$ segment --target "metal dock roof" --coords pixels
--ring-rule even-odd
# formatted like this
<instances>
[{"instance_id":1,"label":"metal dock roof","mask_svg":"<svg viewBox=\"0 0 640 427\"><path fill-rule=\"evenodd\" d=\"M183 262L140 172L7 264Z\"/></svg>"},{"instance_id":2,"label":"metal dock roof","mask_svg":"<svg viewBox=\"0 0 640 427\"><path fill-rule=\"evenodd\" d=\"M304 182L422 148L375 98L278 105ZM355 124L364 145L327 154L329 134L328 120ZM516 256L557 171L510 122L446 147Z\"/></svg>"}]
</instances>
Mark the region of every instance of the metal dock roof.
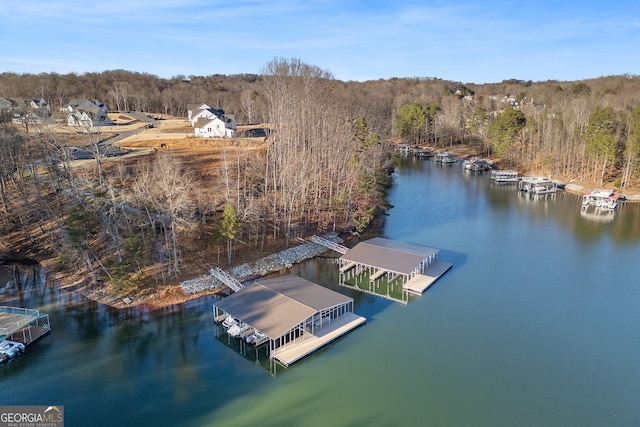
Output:
<instances>
[{"instance_id":1,"label":"metal dock roof","mask_svg":"<svg viewBox=\"0 0 640 427\"><path fill-rule=\"evenodd\" d=\"M377 237L361 242L340 258L344 262L353 262L359 264L400 274L407 275L411 274L426 258L433 257L438 254L439 250L432 248L405 243Z\"/></svg>"}]
</instances>

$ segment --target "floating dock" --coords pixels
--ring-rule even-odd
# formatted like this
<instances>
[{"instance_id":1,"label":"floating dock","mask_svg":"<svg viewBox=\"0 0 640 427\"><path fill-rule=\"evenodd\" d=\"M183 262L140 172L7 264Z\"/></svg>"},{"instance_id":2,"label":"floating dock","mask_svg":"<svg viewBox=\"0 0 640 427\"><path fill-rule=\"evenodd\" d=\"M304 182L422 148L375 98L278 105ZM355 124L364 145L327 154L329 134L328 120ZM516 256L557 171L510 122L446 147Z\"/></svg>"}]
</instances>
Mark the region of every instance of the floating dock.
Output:
<instances>
[{"instance_id":1,"label":"floating dock","mask_svg":"<svg viewBox=\"0 0 640 427\"><path fill-rule=\"evenodd\" d=\"M37 310L16 307L0 306L0 340L8 339L12 341L20 342L27 346L50 333L50 324L48 315L42 314Z\"/></svg>"},{"instance_id":2,"label":"floating dock","mask_svg":"<svg viewBox=\"0 0 640 427\"><path fill-rule=\"evenodd\" d=\"M340 266L339 273L339 284L392 299L402 303L407 303L409 299L406 293L421 295L437 280L447 271L452 268L452 264L438 259L439 249L432 248L376 237L359 243L339 259Z\"/></svg>"},{"instance_id":3,"label":"floating dock","mask_svg":"<svg viewBox=\"0 0 640 427\"><path fill-rule=\"evenodd\" d=\"M351 313L347 313L341 318L334 321L328 326L326 326L320 331L315 334L306 334L301 341L289 346L276 350L273 356L278 362L287 367L299 360L314 352L320 348L366 322L365 318Z\"/></svg>"},{"instance_id":4,"label":"floating dock","mask_svg":"<svg viewBox=\"0 0 640 427\"><path fill-rule=\"evenodd\" d=\"M452 264L444 261L436 260L429 265L424 274L417 274L404 284L403 288L412 293L419 295L423 294L433 283L452 267Z\"/></svg>"}]
</instances>

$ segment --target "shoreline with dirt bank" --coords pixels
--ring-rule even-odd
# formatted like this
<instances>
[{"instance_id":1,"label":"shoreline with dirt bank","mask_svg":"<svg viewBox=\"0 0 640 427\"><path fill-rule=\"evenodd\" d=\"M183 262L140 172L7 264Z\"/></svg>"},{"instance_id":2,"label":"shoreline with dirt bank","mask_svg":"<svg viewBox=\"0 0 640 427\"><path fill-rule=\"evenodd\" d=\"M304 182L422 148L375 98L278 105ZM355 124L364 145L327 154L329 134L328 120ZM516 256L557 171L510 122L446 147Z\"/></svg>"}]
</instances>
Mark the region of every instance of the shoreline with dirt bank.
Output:
<instances>
[{"instance_id":1,"label":"shoreline with dirt bank","mask_svg":"<svg viewBox=\"0 0 640 427\"><path fill-rule=\"evenodd\" d=\"M169 306L185 303L189 301L216 294L221 295L228 295L229 288L210 274L205 275L177 283L166 288L159 292L129 295L111 292L103 287L98 287L87 284L77 284L71 287L71 290L89 299L116 309L125 309L143 307L153 310L163 309ZM314 258L331 250L314 242L301 240L301 244L286 249L266 256L255 261L242 264L230 269L227 273L240 282L244 283L279 272L301 262ZM332 232L321 235L326 239L338 243L344 242L337 232Z\"/></svg>"},{"instance_id":2,"label":"shoreline with dirt bank","mask_svg":"<svg viewBox=\"0 0 640 427\"><path fill-rule=\"evenodd\" d=\"M256 261L243 264L232 268L228 274L241 283L244 283L292 267L293 265L318 256L330 250L323 246L313 242L305 242L304 243L264 257ZM181 287L183 291L187 296L204 292L214 289L224 289L225 285L211 275L206 275L199 278L181 282ZM341 243L344 241L335 233L324 234L323 238L336 243Z\"/></svg>"}]
</instances>

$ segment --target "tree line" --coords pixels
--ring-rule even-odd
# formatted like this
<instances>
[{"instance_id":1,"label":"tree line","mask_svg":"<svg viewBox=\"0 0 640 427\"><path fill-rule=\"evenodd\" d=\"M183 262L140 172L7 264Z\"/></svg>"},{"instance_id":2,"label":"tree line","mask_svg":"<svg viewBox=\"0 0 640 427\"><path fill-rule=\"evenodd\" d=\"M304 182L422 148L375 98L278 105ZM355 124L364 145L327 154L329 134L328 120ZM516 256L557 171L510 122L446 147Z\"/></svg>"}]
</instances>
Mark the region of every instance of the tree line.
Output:
<instances>
[{"instance_id":1,"label":"tree line","mask_svg":"<svg viewBox=\"0 0 640 427\"><path fill-rule=\"evenodd\" d=\"M27 237L29 247L34 248L53 235L56 255L61 268L87 270L96 283L105 280L121 289L131 288L142 279L152 276L158 284L169 283L182 273L185 261L197 255L201 263L211 262L211 248L220 248L217 261L232 264L237 247L253 247L261 251L266 240L289 240L312 233L349 228L361 231L379 214L387 208L385 196L390 181L391 153L389 142L381 139L368 123L366 106L335 89L335 81L329 73L297 60L278 59L266 65L259 92L265 101L260 113L270 129L265 148L248 147L245 140L220 140L221 166L197 175L184 160L168 151L161 151L144 160L126 161L107 167L98 149L99 133L79 132L84 144L94 152L94 168L73 168L65 144L65 134L57 134L44 125L26 132L7 123L1 124L2 158L8 160L0 178L6 233ZM227 256L223 262L219 255L225 252ZM33 204L40 197L42 204Z\"/></svg>"},{"instance_id":2,"label":"tree line","mask_svg":"<svg viewBox=\"0 0 640 427\"><path fill-rule=\"evenodd\" d=\"M42 247L55 236L54 252L63 268L79 267L89 270L96 281L105 279L124 287L135 285L137 279L152 276L157 283L167 283L180 274L186 259L209 259L213 248L218 254L217 262L231 264L239 247L261 251L267 240L288 240L310 233L348 228L361 231L388 208L385 195L390 183L392 141L429 145L440 149L457 145L473 145L481 152L523 170L534 168L542 173L628 185L638 178L640 115L637 98L639 79L634 76L614 76L576 82L525 82L513 79L499 83L479 85L428 78L412 78L351 82L337 81L330 72L296 59L277 58L265 65L261 75L176 76L171 79L119 70L81 75L0 73L0 97L44 97L54 108L79 98L103 100L113 110L130 110L185 116L187 105L203 102L237 116L239 123L263 123L269 132L264 149L252 150L241 142L220 144L222 159L220 167L198 176L183 160L165 151L143 161L121 162L115 167L104 168L97 154L94 169L72 169L62 135L35 128L28 133L7 123L0 124L0 194L3 236L19 236L24 247ZM98 154L96 136L87 132L84 142Z\"/></svg>"},{"instance_id":3,"label":"tree line","mask_svg":"<svg viewBox=\"0 0 640 427\"><path fill-rule=\"evenodd\" d=\"M640 102L637 98L640 88L640 79L636 76L625 75L600 78L581 82L524 82L512 79L499 84L485 85L467 85L468 92L448 92L438 100L413 101L400 105L396 112L395 134L411 142L445 147L455 144L474 144L480 146L485 155L497 158L504 164L522 171L553 175L601 186L611 184L619 188L637 187L640 176Z\"/></svg>"}]
</instances>

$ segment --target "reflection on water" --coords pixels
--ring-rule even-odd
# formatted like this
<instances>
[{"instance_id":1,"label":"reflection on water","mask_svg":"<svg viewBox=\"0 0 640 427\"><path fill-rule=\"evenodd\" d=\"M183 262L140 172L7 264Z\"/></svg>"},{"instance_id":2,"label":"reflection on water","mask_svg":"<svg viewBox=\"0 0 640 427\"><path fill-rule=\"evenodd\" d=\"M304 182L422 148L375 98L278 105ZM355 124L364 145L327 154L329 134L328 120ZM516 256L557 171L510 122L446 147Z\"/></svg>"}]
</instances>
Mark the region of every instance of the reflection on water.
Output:
<instances>
[{"instance_id":1,"label":"reflection on water","mask_svg":"<svg viewBox=\"0 0 640 427\"><path fill-rule=\"evenodd\" d=\"M581 217L586 220L600 222L611 222L615 217L616 210L605 209L607 210L600 209L594 206L588 205L581 207Z\"/></svg>"},{"instance_id":2,"label":"reflection on water","mask_svg":"<svg viewBox=\"0 0 640 427\"><path fill-rule=\"evenodd\" d=\"M221 325L215 323L213 327L216 338L219 342L247 360L252 362L256 366L261 368L274 377L287 371L287 369L269 357L269 346L267 342L257 346L252 344L247 343L244 339L237 337L232 337L226 333L226 329Z\"/></svg>"},{"instance_id":3,"label":"reflection on water","mask_svg":"<svg viewBox=\"0 0 640 427\"><path fill-rule=\"evenodd\" d=\"M580 196L559 192L552 198L524 199L513 185L493 185L487 174L464 174L459 167L433 167L433 161L406 159L397 170L389 197L393 207L380 234L386 238L441 249L441 255L455 266L420 297L407 305L338 285L338 265L330 255L294 266L289 272L354 298L354 312L367 318L367 324L274 376L267 358L218 331L212 317L213 296L155 311L140 307L116 312L51 283L44 283L38 270L29 270L10 288L3 287L0 304L34 308L49 314L53 332L20 358L0 368L0 402L5 405L64 404L68 425L302 425L309 426L340 425L640 425L640 367L637 356L640 352L640 287L636 286L640 268L640 204L622 203L609 222L595 221L582 216Z\"/></svg>"},{"instance_id":4,"label":"reflection on water","mask_svg":"<svg viewBox=\"0 0 640 427\"><path fill-rule=\"evenodd\" d=\"M22 307L28 301L40 305L49 299L47 286L45 286L46 276L43 268L37 264L33 263L28 263L24 264L18 263L0 265L0 301L7 300L11 297L15 299L17 306ZM7 305L2 302L0 305Z\"/></svg>"},{"instance_id":5,"label":"reflection on water","mask_svg":"<svg viewBox=\"0 0 640 427\"><path fill-rule=\"evenodd\" d=\"M370 280L371 273L369 269L364 269L359 272L354 268L340 275L339 284L347 288L367 293L379 297L388 299L405 305L418 296L408 291L404 288L404 284L402 276L396 276L390 279L387 274L375 280Z\"/></svg>"}]
</instances>

